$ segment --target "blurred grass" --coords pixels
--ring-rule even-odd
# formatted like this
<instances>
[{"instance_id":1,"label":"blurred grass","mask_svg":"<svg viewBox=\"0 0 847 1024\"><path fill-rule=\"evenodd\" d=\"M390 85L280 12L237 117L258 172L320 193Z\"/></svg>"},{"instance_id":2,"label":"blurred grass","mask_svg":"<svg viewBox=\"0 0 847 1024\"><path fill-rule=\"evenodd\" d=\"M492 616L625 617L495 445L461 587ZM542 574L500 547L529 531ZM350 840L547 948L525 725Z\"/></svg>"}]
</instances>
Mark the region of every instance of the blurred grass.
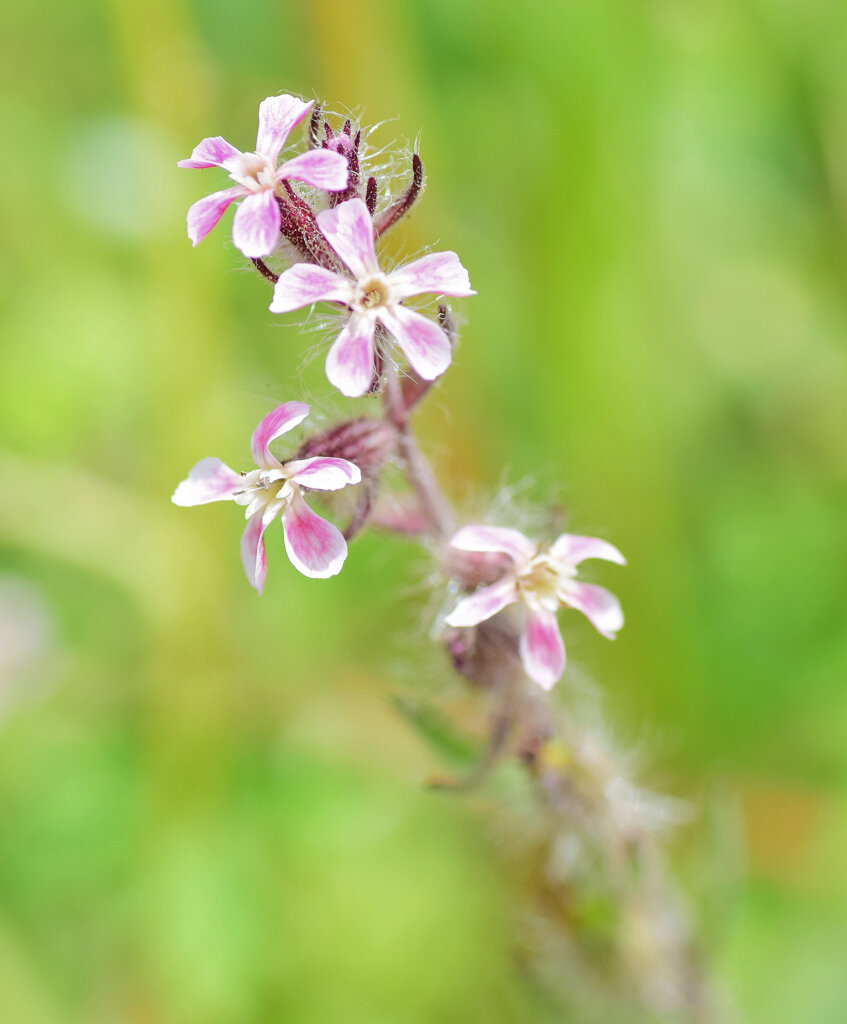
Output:
<instances>
[{"instance_id":1,"label":"blurred grass","mask_svg":"<svg viewBox=\"0 0 847 1024\"><path fill-rule=\"evenodd\" d=\"M306 396L327 416L343 408L322 380L320 358L300 369L308 339L266 313L267 285L243 269L224 224L194 252L184 236L184 209L219 180L174 168L204 134L250 147L260 98L287 89L391 119L379 138L421 135L430 189L402 235L411 250L434 241L460 252L476 286L458 359L420 425L456 496L476 515L499 483L527 481L527 495L543 502L556 487L573 529L607 536L629 555L629 569L603 578L621 594L629 622L615 645L602 643L575 617L565 620L571 663L598 680L620 725L676 792L725 792L742 819L744 877L737 885L710 873L702 823L685 836L689 882L704 911L723 885L727 912L707 927L712 954L751 1020L836 1024L847 1012L843 827L847 754L845 269L847 265L847 12L836 0L569 2L561 5L319 0L308 5L38 0L3 12L0 127L7 142L0 216L4 238L0 551L5 575L34 585L53 625L54 642L0 683L14 693L0 726L0 1018L20 1022L289 1021L302 1024L544 1020L507 968L511 908L477 808L419 789L436 760L385 703L389 692L441 686L441 663L424 652L424 561L403 543L364 538L339 579L315 585L288 570L279 536L269 542L269 587L260 602L240 577L237 518L230 509L174 510L167 498L190 464L209 453L239 466L253 425L273 402Z\"/></svg>"}]
</instances>

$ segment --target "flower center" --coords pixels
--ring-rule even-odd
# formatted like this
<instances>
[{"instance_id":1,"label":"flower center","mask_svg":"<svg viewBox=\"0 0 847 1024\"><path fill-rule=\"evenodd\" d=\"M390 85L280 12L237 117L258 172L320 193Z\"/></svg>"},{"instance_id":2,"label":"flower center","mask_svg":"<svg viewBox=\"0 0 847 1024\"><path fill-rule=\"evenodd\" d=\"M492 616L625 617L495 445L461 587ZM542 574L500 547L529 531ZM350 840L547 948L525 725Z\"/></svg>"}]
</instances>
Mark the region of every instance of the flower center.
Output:
<instances>
[{"instance_id":1,"label":"flower center","mask_svg":"<svg viewBox=\"0 0 847 1024\"><path fill-rule=\"evenodd\" d=\"M523 597L531 602L554 610L558 605L557 585L559 581L559 573L546 554L541 554L535 556L524 571L518 576L517 585Z\"/></svg>"},{"instance_id":2,"label":"flower center","mask_svg":"<svg viewBox=\"0 0 847 1024\"><path fill-rule=\"evenodd\" d=\"M361 307L368 309L380 306L386 305L388 298L388 289L385 281L378 278L374 278L359 286L358 302Z\"/></svg>"},{"instance_id":3,"label":"flower center","mask_svg":"<svg viewBox=\"0 0 847 1024\"><path fill-rule=\"evenodd\" d=\"M281 469L264 470L258 469L242 474L242 489L233 495L235 503L247 507L247 518L257 511L266 508L270 505L278 505L278 513L285 508L293 495L295 486L290 483Z\"/></svg>"},{"instance_id":4,"label":"flower center","mask_svg":"<svg viewBox=\"0 0 847 1024\"><path fill-rule=\"evenodd\" d=\"M269 160L263 155L256 153L243 153L233 160L230 171L230 175L233 180L252 191L257 192L274 187L274 168Z\"/></svg>"}]
</instances>

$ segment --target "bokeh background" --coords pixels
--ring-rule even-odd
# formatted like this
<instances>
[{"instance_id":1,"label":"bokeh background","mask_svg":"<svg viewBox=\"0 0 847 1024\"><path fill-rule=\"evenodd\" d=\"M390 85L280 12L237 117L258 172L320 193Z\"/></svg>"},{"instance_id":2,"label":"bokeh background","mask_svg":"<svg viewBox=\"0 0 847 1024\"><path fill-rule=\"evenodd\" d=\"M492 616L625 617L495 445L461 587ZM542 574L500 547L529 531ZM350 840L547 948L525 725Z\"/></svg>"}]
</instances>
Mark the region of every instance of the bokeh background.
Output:
<instances>
[{"instance_id":1,"label":"bokeh background","mask_svg":"<svg viewBox=\"0 0 847 1024\"><path fill-rule=\"evenodd\" d=\"M477 513L503 485L517 486L522 503L559 501L573 530L608 536L631 562L602 576L621 596L629 621L613 645L570 616L565 623L574 675L594 680L623 742L639 752L643 780L692 801L697 816L679 835L673 854L716 972L746 1019L772 1024L837 1024L847 1018L847 573L847 9L836 0L567 0L560 3L224 0L37 0L4 8L2 33L2 371L0 379L0 1016L4 1024L249 1024L399 1024L547 1020L509 961L514 905L484 801L429 793L423 782L440 760L390 707L391 694L439 691L447 670L428 645L427 557L401 541L363 537L340 578L316 584L289 569L279 536L270 540L268 589L259 600L240 575L237 514L228 506L178 510L168 500L175 482L204 454L243 464L253 424L277 401L315 395L319 415L344 410L304 351L316 342L267 312L268 289L230 244L228 219L194 252L184 234L184 210L223 176L175 169L202 136L220 134L249 150L259 100L278 91L298 92L386 123L374 141L420 136L428 193L392 245L455 247L480 294L460 305L467 320L457 361L420 420L420 432L458 502Z\"/></svg>"}]
</instances>

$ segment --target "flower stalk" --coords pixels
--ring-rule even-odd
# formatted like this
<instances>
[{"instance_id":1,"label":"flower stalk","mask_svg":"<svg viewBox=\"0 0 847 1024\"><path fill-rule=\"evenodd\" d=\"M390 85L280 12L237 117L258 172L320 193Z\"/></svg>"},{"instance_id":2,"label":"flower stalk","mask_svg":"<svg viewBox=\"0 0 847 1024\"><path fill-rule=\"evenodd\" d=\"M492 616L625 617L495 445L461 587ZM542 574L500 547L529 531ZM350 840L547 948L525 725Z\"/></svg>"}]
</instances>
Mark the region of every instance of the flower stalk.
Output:
<instances>
[{"instance_id":1,"label":"flower stalk","mask_svg":"<svg viewBox=\"0 0 847 1024\"><path fill-rule=\"evenodd\" d=\"M412 415L453 361L458 329L445 298L474 296L467 271L453 252L432 252L390 270L380 265L378 239L408 213L423 192L424 168L418 153L411 156L411 182L380 210L379 172L371 167L365 134L348 119L336 131L317 106L286 95L262 101L256 153L242 153L219 137L204 139L182 167L226 169L237 185L193 204L188 217L188 233L195 245L214 227L228 205L240 199L233 226L235 244L273 286L271 313L287 313L323 302L338 314L340 331L329 346L325 369L329 383L350 400L380 399L380 415L355 415L304 439L292 459L280 460L268 447L281 435L300 426L310 410L304 403L286 402L263 418L250 442L256 469L239 475L215 458L200 461L173 494L176 504L200 504L229 498L244 507L248 519L241 550L248 581L261 593L266 571L262 534L275 519L281 519L289 558L301 573L316 579L340 572L351 541L369 526L419 540L433 553L452 593L452 608L439 620L440 637L454 669L484 702L488 723L475 762L432 784L454 791L481 786L504 761L522 766L526 783L524 863L542 866L536 879L535 934L526 940L555 950L560 972L569 967L582 986L602 989L604 1005L639 1006L647 1019L701 1022L714 1019L705 974L695 952L687 917L664 868L660 833L685 818L684 805L640 791L605 731L576 712L565 715L548 693L567 670L558 614L567 609L582 612L601 635L612 640L625 623L619 602L607 589L578 579L583 560L626 564L620 552L605 540L573 534L531 539L507 523L468 523L454 510L414 435ZM306 499L349 487L357 490L348 521L342 529L311 511ZM606 901L609 925L601 936L586 924L588 896ZM281 156L290 133L308 114L307 150L292 157ZM399 466L409 492L394 493L384 472ZM422 295L438 296L435 318L414 305ZM283 238L298 261L277 267L286 251ZM576 1006L579 984L562 995ZM421 717L405 703L404 711L412 722Z\"/></svg>"}]
</instances>

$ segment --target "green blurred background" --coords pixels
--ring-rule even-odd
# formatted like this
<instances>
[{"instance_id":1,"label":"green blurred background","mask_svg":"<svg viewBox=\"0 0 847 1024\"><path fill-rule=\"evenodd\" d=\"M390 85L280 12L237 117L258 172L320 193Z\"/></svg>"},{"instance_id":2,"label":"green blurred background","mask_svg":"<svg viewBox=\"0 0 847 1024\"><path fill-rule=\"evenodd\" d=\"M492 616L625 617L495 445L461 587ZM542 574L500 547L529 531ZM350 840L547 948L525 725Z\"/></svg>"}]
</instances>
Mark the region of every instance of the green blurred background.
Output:
<instances>
[{"instance_id":1,"label":"green blurred background","mask_svg":"<svg viewBox=\"0 0 847 1024\"><path fill-rule=\"evenodd\" d=\"M234 1024L279 1021L295 1024L507 1024L543 1019L508 959L514 909L483 801L429 794L422 783L439 760L389 707L391 693L440 692L447 672L428 640L427 559L402 541L363 537L340 578L320 584L295 574L273 536L267 590L260 601L241 576L238 517L230 507L176 510L168 496L192 463L206 454L243 466L253 425L277 401L307 397L327 416L346 408L303 354L316 340L268 313L269 290L230 244L229 218L194 252L184 234L186 206L224 183L223 174L177 171L176 164L206 134L253 146L257 103L272 92L294 91L387 123L374 141L420 138L429 191L391 246L456 248L480 295L460 304L467 321L456 363L420 420L420 432L457 500L475 515L504 483L522 484L521 501L561 500L572 529L608 537L629 555L629 568L602 576L621 596L629 621L614 645L567 616L571 687L593 678L622 737L638 751L645 781L692 800L699 814L676 842L676 859L717 972L749 1021L833 1024L847 1020L847 629L847 323L847 10L838 0L572 0L554 4L389 0L230 3L175 0L35 0L3 11L2 370L0 377L0 1021L4 1024Z\"/></svg>"}]
</instances>

